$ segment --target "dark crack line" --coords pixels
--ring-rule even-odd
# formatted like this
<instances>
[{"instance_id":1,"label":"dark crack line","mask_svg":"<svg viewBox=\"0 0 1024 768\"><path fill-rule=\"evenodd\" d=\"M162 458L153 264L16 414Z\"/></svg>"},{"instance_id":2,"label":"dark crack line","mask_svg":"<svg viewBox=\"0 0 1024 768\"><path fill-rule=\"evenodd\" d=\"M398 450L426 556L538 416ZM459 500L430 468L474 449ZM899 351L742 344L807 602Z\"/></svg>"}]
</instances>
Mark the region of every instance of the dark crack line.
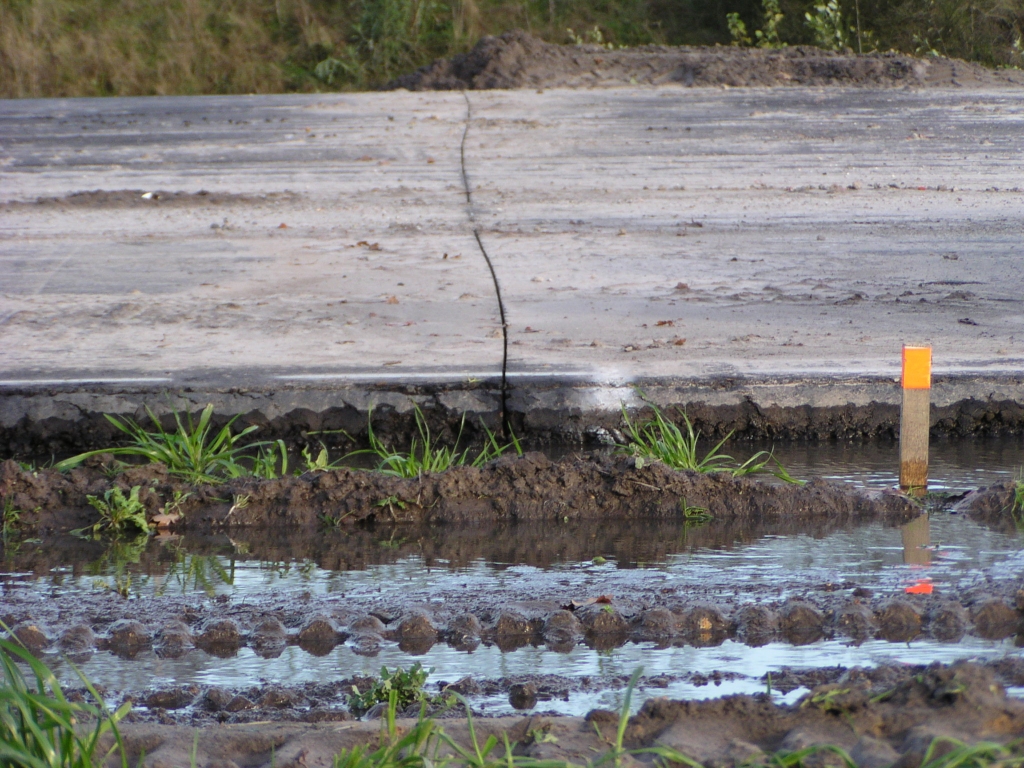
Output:
<instances>
[{"instance_id":1,"label":"dark crack line","mask_svg":"<svg viewBox=\"0 0 1024 768\"><path fill-rule=\"evenodd\" d=\"M503 344L500 387L500 428L502 437L507 437L511 432L507 410L508 388L507 370L508 366L508 325L498 277L490 257L482 241L479 229L476 224L473 208L471 188L467 172L465 149L472 118L472 107L467 93L462 91L467 109L464 129L460 149L461 170L467 206L467 214L473 226L473 234L490 273L499 309Z\"/></svg>"}]
</instances>

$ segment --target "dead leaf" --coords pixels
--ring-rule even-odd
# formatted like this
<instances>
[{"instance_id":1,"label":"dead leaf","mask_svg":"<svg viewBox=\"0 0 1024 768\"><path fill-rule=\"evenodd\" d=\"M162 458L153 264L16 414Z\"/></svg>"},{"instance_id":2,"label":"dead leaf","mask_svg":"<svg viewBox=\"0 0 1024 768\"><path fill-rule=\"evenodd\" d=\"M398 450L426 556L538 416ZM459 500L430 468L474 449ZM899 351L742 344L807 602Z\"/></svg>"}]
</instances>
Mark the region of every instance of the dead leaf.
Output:
<instances>
[{"instance_id":1,"label":"dead leaf","mask_svg":"<svg viewBox=\"0 0 1024 768\"><path fill-rule=\"evenodd\" d=\"M388 298L387 296L385 303L394 305L399 304L399 299L395 296L389 296Z\"/></svg>"},{"instance_id":2,"label":"dead leaf","mask_svg":"<svg viewBox=\"0 0 1024 768\"><path fill-rule=\"evenodd\" d=\"M677 337L671 343L676 346L681 346L685 345L687 338Z\"/></svg>"},{"instance_id":3,"label":"dead leaf","mask_svg":"<svg viewBox=\"0 0 1024 768\"><path fill-rule=\"evenodd\" d=\"M663 326L674 327L674 321L670 320L660 320L655 323L655 325L660 327Z\"/></svg>"},{"instance_id":4,"label":"dead leaf","mask_svg":"<svg viewBox=\"0 0 1024 768\"><path fill-rule=\"evenodd\" d=\"M357 159L357 161L362 162L370 162L374 160L375 159L371 156L367 155L363 155Z\"/></svg>"},{"instance_id":5,"label":"dead leaf","mask_svg":"<svg viewBox=\"0 0 1024 768\"><path fill-rule=\"evenodd\" d=\"M283 223L279 224L278 229L287 229L288 227L288 225L287 224L282 222Z\"/></svg>"},{"instance_id":6,"label":"dead leaf","mask_svg":"<svg viewBox=\"0 0 1024 768\"><path fill-rule=\"evenodd\" d=\"M367 246L369 250L374 251L378 251L382 250L381 246L377 242L370 244Z\"/></svg>"},{"instance_id":7,"label":"dead leaf","mask_svg":"<svg viewBox=\"0 0 1024 768\"><path fill-rule=\"evenodd\" d=\"M178 521L180 518L180 514L157 514L152 517L150 522L158 528L166 528Z\"/></svg>"},{"instance_id":8,"label":"dead leaf","mask_svg":"<svg viewBox=\"0 0 1024 768\"><path fill-rule=\"evenodd\" d=\"M688 284L683 282L678 282L674 289L677 291L686 291L690 290Z\"/></svg>"}]
</instances>

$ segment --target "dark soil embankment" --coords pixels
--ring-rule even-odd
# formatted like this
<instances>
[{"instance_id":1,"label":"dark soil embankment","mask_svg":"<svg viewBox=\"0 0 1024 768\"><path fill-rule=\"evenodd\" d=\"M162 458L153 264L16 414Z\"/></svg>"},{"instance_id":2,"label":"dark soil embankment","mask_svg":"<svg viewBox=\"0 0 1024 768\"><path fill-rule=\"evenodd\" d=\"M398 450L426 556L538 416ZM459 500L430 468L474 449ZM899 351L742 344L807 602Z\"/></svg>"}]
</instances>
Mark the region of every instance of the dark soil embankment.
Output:
<instances>
[{"instance_id":1,"label":"dark soil embankment","mask_svg":"<svg viewBox=\"0 0 1024 768\"><path fill-rule=\"evenodd\" d=\"M911 676L850 671L839 682L818 686L794 706L777 706L766 696L735 696L702 702L650 699L629 721L624 742L627 749L667 746L707 765L727 766L759 762L778 750L792 751L816 745L834 745L847 750L857 765L871 768L896 764L908 768L920 765L926 751L936 738L954 738L970 743L981 741L1009 742L1024 730L1024 702L1008 699L989 668L962 662L953 666L934 665ZM190 726L127 725L124 733L131 763L145 753L146 765L187 765L194 748L201 764L272 765L329 765L340 750L362 744L376 745L381 732L379 722L309 725L265 722L251 725L226 725L198 732ZM606 752L615 737L618 714L597 709L584 718L533 717L480 720L475 723L480 743L492 734L507 733L518 754L545 760L566 760L580 765ZM442 720L445 731L461 743L469 743L465 719ZM321 721L336 719L329 710L317 712ZM401 734L415 723L400 719ZM954 745L948 744L937 751L943 755ZM279 694L274 699L286 703L287 697Z\"/></svg>"},{"instance_id":2,"label":"dark soil embankment","mask_svg":"<svg viewBox=\"0 0 1024 768\"><path fill-rule=\"evenodd\" d=\"M966 514L974 520L1003 532L1011 532L1019 529L1024 520L1024 510L1016 502L1015 493L1017 483L1007 482L979 489L969 494L956 504L953 511Z\"/></svg>"},{"instance_id":3,"label":"dark soil embankment","mask_svg":"<svg viewBox=\"0 0 1024 768\"><path fill-rule=\"evenodd\" d=\"M505 520L532 520L680 516L686 507L701 508L717 519L747 519L763 523L784 519L826 519L842 525L870 519L904 523L920 511L900 494L859 492L818 480L805 485L772 485L730 476L673 470L660 463L646 464L625 456L568 457L555 462L536 452L520 457L504 457L481 468L463 467L410 479L345 468L274 480L240 479L217 485L192 487L172 477L161 464L130 468L116 475L110 471L112 464L81 467L65 475L52 470L25 471L13 460L0 464L0 496L20 511L22 528L35 532L60 532L89 524L97 517L86 500L116 486L127 492L136 485L150 516L162 511L178 495L189 494L174 511L181 514L177 528L265 526L314 527L328 519L347 526L365 520L442 522Z\"/></svg>"},{"instance_id":4,"label":"dark soil embankment","mask_svg":"<svg viewBox=\"0 0 1024 768\"><path fill-rule=\"evenodd\" d=\"M611 50L599 45L563 46L549 44L518 29L495 37L484 37L471 52L444 59L395 80L387 87L422 90L496 89L678 84L688 86L764 87L769 86L834 86L991 87L1024 85L1024 74L1011 70L995 71L964 61L942 58L923 59L893 52L858 55L802 46L774 49L723 47L682 47L652 46Z\"/></svg>"}]
</instances>

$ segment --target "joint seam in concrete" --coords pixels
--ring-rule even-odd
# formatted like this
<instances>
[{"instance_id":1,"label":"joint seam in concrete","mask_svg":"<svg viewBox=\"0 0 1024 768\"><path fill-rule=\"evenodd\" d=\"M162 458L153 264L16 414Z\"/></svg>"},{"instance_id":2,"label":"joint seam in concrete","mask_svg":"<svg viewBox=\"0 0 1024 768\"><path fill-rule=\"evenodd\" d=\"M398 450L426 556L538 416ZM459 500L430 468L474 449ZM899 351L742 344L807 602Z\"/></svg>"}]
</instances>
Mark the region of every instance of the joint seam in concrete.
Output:
<instances>
[{"instance_id":1,"label":"joint seam in concrete","mask_svg":"<svg viewBox=\"0 0 1024 768\"><path fill-rule=\"evenodd\" d=\"M479 229L475 222L475 214L473 209L471 188L468 177L465 154L466 142L472 118L472 107L467 93L464 89L462 93L466 102L466 117L464 130L460 146L460 165L467 205L467 215L473 227L473 234L491 275L499 310L503 345L500 390L500 428L502 436L506 436L510 431L507 408L508 390L508 326L498 278L495 269L482 241Z\"/></svg>"}]
</instances>

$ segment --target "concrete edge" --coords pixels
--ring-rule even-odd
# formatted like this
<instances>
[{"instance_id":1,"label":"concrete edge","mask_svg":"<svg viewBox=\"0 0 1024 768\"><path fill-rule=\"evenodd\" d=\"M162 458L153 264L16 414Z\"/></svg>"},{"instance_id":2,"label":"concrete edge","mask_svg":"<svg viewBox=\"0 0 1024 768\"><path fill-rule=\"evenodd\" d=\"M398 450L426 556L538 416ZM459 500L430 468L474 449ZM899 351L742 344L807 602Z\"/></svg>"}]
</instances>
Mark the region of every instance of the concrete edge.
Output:
<instances>
[{"instance_id":1,"label":"concrete edge","mask_svg":"<svg viewBox=\"0 0 1024 768\"><path fill-rule=\"evenodd\" d=\"M319 438L329 444L350 443L365 435L368 413L373 409L375 430L399 440L413 429L414 405L427 412L432 429L457 431L464 413L468 437L475 436L480 421L496 429L500 411L500 377L484 372L438 371L397 378L370 373L315 377L282 376L178 377L169 380L153 377L26 379L0 381L0 456L64 454L109 445L118 434L101 415L113 414L147 421L146 407L163 417L213 404L220 423L238 415L237 425L259 424L259 439L282 439L297 445ZM900 386L893 378L878 376L840 377L817 376L657 378L599 382L586 373L520 372L509 378L509 418L517 435L531 442L572 444L609 442L621 424L621 408L642 408L644 398L671 412L681 408L705 434L792 439L891 437L898 435ZM932 387L932 433L956 436L1024 433L1024 375L937 375Z\"/></svg>"}]
</instances>

